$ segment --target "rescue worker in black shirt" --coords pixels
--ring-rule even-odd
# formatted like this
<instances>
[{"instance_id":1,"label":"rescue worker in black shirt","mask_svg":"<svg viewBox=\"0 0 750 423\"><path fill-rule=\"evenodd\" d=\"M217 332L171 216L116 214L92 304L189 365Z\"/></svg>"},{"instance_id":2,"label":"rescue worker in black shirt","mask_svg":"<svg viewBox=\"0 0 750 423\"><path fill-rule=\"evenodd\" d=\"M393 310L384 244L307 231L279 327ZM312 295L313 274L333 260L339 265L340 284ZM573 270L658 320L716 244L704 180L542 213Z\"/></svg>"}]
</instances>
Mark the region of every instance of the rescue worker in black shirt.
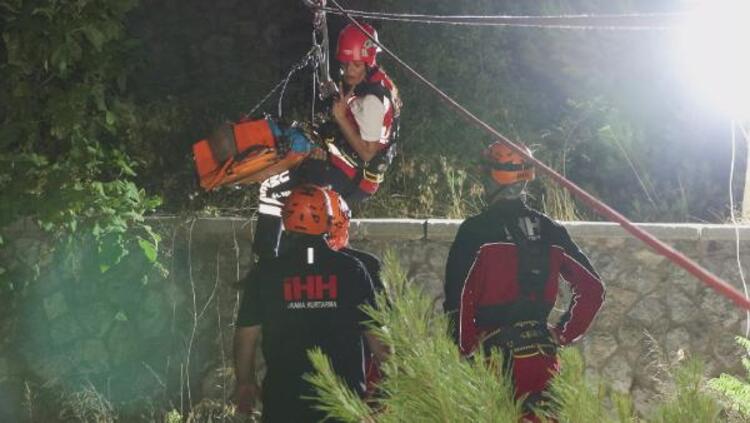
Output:
<instances>
[{"instance_id":1,"label":"rescue worker in black shirt","mask_svg":"<svg viewBox=\"0 0 750 423\"><path fill-rule=\"evenodd\" d=\"M534 178L533 166L503 143L495 142L484 151L485 192L488 206L485 211L464 221L460 226L447 260L444 311L449 314L454 325L453 335L465 355L469 355L478 347L488 350L495 347L501 350L515 388L516 398L527 396L524 403L527 421L537 421L529 411L542 402L547 383L557 369L556 347L576 341L591 324L604 299L604 287L590 262L570 237L566 229L543 214L526 206L524 202L525 184ZM548 326L547 320L557 297L560 275L571 286L572 298L565 313L556 324Z\"/></svg>"},{"instance_id":2,"label":"rescue worker in black shirt","mask_svg":"<svg viewBox=\"0 0 750 423\"><path fill-rule=\"evenodd\" d=\"M369 319L359 306L374 303L374 292L370 277L359 261L345 254L331 250L324 237L329 230L332 216L330 198L321 187L306 185L294 189L286 201L282 212L287 248L278 257L259 263L248 279L237 320L235 339L235 373L237 378L234 398L240 412L250 412L258 398L263 400L263 422L279 423L296 422L316 422L325 418L325 413L315 409L313 401L302 397L314 397L314 388L301 377L313 371L306 352L316 346L330 357L334 370L352 390L363 396L365 389L363 340L381 360L387 353L379 340L367 331L363 323ZM255 353L262 334L262 349L267 368L261 391L257 384L255 368Z\"/></svg>"}]
</instances>

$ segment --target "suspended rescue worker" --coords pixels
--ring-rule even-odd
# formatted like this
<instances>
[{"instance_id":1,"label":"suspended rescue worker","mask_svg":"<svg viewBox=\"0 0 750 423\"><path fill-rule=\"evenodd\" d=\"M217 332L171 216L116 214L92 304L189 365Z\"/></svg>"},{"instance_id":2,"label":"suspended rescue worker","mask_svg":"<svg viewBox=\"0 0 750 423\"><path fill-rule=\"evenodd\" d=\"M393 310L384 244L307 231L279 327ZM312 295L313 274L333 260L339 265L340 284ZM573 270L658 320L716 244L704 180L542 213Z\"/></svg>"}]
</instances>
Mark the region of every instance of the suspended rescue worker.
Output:
<instances>
[{"instance_id":1,"label":"suspended rescue worker","mask_svg":"<svg viewBox=\"0 0 750 423\"><path fill-rule=\"evenodd\" d=\"M341 66L341 81L339 97L333 104L332 115L337 130L324 135L333 140L330 150L330 159L333 169L330 182L334 190L340 193L348 203L362 201L377 191L395 154L395 145L401 106L398 90L390 78L376 63L376 56L380 49L369 37L353 24L349 24L340 32L337 44L336 57ZM367 24L361 25L373 38L377 39L377 33L373 27Z\"/></svg>"},{"instance_id":2,"label":"suspended rescue worker","mask_svg":"<svg viewBox=\"0 0 750 423\"><path fill-rule=\"evenodd\" d=\"M367 199L377 191L395 154L401 103L396 86L390 78L377 64L376 57L380 49L372 40L355 25L349 24L340 32L337 43L336 58L341 67L341 78L338 97L332 101L330 120L319 128L319 133L326 145L327 153L320 149L313 150L312 156L292 171L273 176L261 184L259 215L254 244L256 253L261 257L272 256L277 253L280 231L279 212L283 198L291 187L304 183L311 183L322 186L329 186L343 197L350 205ZM377 39L377 31L367 23L361 25L373 38Z\"/></svg>"},{"instance_id":3,"label":"suspended rescue worker","mask_svg":"<svg viewBox=\"0 0 750 423\"><path fill-rule=\"evenodd\" d=\"M575 342L588 329L604 300L604 286L588 259L570 237L566 229L542 213L528 207L524 201L526 183L534 179L534 171L531 164L504 144L497 142L488 147L483 154L487 209L463 222L450 249L447 261L444 310L449 313L456 330L454 334L463 354L469 355L477 348L500 348L515 388L516 398L526 396L524 407L529 421L536 421L530 410L545 403L543 392L558 366L556 348ZM556 300L560 276L570 285L572 297L567 309L558 322L548 325L548 318Z\"/></svg>"},{"instance_id":4,"label":"suspended rescue worker","mask_svg":"<svg viewBox=\"0 0 750 423\"><path fill-rule=\"evenodd\" d=\"M314 396L314 387L302 378L304 374L314 372L306 352L317 346L330 357L334 371L355 392L364 396L365 388L363 341L382 360L387 352L378 339L366 330L364 322L370 319L359 307L374 302L374 292L369 275L360 262L348 255L331 249L324 240L331 223L331 200L324 189L310 184L293 189L283 208L283 218L287 248L279 257L260 262L248 279L238 316L234 343L236 384L234 399L242 413L252 411L258 398L262 398L264 422L317 422L323 420L326 414L315 408L316 403L306 398ZM260 341L267 368L261 391L257 383L255 354Z\"/></svg>"}]
</instances>

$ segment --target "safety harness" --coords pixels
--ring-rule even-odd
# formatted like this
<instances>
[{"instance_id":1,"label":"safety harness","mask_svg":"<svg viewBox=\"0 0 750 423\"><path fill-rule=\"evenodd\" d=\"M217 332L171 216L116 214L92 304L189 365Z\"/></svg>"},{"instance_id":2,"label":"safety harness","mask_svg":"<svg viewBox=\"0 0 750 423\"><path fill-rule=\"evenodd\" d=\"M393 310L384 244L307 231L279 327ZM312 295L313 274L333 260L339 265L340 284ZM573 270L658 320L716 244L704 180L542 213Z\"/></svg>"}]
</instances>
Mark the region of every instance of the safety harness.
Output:
<instances>
[{"instance_id":1,"label":"safety harness","mask_svg":"<svg viewBox=\"0 0 750 423\"><path fill-rule=\"evenodd\" d=\"M517 280L520 288L519 297L513 303L493 306L484 306L477 310L476 317L477 326L487 328L498 328L486 334L482 343L486 351L494 347L500 348L508 360L533 356L538 354L551 355L556 354L556 345L547 327L547 318L551 308L543 302L545 288L550 274L550 246L534 233L539 231L539 221L533 217L523 216L522 218L504 219L502 224L516 246L518 258L518 269ZM520 222L526 227L526 235L519 226Z\"/></svg>"},{"instance_id":2,"label":"safety harness","mask_svg":"<svg viewBox=\"0 0 750 423\"><path fill-rule=\"evenodd\" d=\"M349 171L342 169L352 181L353 184L368 193L374 192L383 180L386 172L396 155L399 130L399 124L400 116L397 101L388 86L389 82L382 71L375 67L368 72L368 81L360 84L355 88L355 96L360 97L373 94L383 102L388 101L393 111L388 142L370 161L364 161L344 137L336 123L329 122L321 127L320 132L325 142L329 144L329 150L336 157L343 161L350 167Z\"/></svg>"}]
</instances>

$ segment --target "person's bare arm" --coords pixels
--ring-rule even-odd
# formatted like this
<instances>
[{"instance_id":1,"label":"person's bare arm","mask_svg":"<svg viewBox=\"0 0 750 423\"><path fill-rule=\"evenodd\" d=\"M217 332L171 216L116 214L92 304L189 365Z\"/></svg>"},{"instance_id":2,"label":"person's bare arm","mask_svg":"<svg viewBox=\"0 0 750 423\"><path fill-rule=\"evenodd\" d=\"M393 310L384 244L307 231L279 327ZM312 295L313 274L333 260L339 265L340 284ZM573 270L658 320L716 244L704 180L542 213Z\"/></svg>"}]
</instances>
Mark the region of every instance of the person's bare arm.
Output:
<instances>
[{"instance_id":1,"label":"person's bare arm","mask_svg":"<svg viewBox=\"0 0 750 423\"><path fill-rule=\"evenodd\" d=\"M234 342L234 357L236 384L234 396L234 401L237 405L240 412L252 412L255 402L259 399L260 391L257 382L255 368L256 354L258 343L262 330L260 325L245 327L237 327L235 331Z\"/></svg>"}]
</instances>

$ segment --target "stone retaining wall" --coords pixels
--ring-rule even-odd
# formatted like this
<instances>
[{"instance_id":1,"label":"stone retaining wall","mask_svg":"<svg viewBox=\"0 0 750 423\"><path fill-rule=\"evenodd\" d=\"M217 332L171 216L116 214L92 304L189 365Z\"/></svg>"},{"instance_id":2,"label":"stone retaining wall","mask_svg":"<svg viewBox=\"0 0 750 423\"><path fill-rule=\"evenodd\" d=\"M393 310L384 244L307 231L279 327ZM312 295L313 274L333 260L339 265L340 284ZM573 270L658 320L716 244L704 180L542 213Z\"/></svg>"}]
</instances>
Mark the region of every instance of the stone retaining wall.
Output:
<instances>
[{"instance_id":1,"label":"stone retaining wall","mask_svg":"<svg viewBox=\"0 0 750 423\"><path fill-rule=\"evenodd\" d=\"M205 398L224 400L231 392L232 325L239 297L237 280L248 271L251 261L252 226L247 220L225 218L205 219L161 218L153 222L163 235L161 259L170 272L167 278L152 270L147 281L129 278L127 271L107 275L107 282L97 283L47 270L28 290L0 314L0 421L23 421L28 412L26 398L34 387L73 385L82 381L106 388L105 397L139 414L149 404L185 410ZM589 371L612 383L615 389L631 392L644 410L655 389L656 354L669 362L686 353L703 356L711 376L726 371L743 374L734 337L743 332L745 314L687 273L645 247L614 224L577 222L566 224L571 234L591 259L607 285L607 301L588 335L580 343ZM367 220L353 221L352 242L355 247L381 254L388 249L395 249L410 277L441 305L444 264L451 241L460 222L453 220ZM736 256L735 229L723 225L653 224L642 227L741 289ZM2 232L15 255L1 257L5 268L15 261L45 262L41 254L44 236L25 226ZM750 226L738 230L743 259L750 246ZM145 263L132 256L123 268L140 269ZM564 289L559 307L564 307L567 295Z\"/></svg>"}]
</instances>

